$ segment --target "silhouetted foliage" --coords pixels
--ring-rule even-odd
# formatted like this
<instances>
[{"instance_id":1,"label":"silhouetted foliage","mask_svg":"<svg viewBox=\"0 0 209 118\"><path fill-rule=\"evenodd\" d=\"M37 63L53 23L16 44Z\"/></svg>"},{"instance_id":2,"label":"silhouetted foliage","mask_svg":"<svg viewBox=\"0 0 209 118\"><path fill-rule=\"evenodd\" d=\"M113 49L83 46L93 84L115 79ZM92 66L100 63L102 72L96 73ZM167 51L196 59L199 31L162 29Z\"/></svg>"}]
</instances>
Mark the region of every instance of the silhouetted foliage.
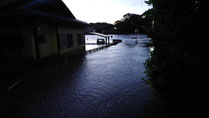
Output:
<instances>
[{"instance_id":1,"label":"silhouetted foliage","mask_svg":"<svg viewBox=\"0 0 209 118\"><path fill-rule=\"evenodd\" d=\"M208 74L209 60L209 51L207 35L208 21L207 13L208 9L205 1L201 0L150 0L146 2L153 5L152 13L154 21L154 27L152 37L152 44L155 50L151 54L151 58L147 60L146 64L146 71L149 77L150 77L148 81L158 94L159 98L164 101L168 101L185 108L179 108L182 113L186 109L192 113L196 113L201 110L202 113L208 113L209 93L209 78Z\"/></svg>"},{"instance_id":2,"label":"silhouetted foliage","mask_svg":"<svg viewBox=\"0 0 209 118\"><path fill-rule=\"evenodd\" d=\"M148 12L152 9L149 10L144 13L145 14L140 15L128 13L124 15L122 19L115 22L115 24L114 24L117 29L116 29L118 33L129 34L134 34L136 29L140 32L138 33L147 33L148 29L150 29L152 25L151 22L152 24L152 17L150 17L150 12Z\"/></svg>"},{"instance_id":3,"label":"silhouetted foliage","mask_svg":"<svg viewBox=\"0 0 209 118\"><path fill-rule=\"evenodd\" d=\"M142 26L143 29L145 33L151 36L153 31L154 16L153 15L154 10L153 9L149 9L146 11L141 15L143 19Z\"/></svg>"}]
</instances>

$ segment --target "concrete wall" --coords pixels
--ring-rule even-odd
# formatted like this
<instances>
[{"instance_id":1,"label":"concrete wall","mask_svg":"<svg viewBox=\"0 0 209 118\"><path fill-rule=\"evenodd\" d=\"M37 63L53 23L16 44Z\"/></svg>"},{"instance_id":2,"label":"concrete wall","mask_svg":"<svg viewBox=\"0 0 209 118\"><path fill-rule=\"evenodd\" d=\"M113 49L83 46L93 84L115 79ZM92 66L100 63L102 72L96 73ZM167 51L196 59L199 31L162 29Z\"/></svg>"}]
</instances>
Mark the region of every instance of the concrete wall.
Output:
<instances>
[{"instance_id":1,"label":"concrete wall","mask_svg":"<svg viewBox=\"0 0 209 118\"><path fill-rule=\"evenodd\" d=\"M69 48L62 49L58 49L58 43L57 37L56 26L45 22L39 21L35 21L36 27L37 35L42 37L42 40L38 42L39 58L44 58L52 56L58 56L59 52L59 50L61 55L69 55L77 53L85 52L85 44L79 45L78 46L77 38L77 34L79 33L83 35L84 35L84 29L80 28L59 27L58 28L58 34L63 33L67 33L65 34L71 33L73 36L73 46ZM27 23L21 24L11 24L3 26L0 27L0 36L3 35L8 35L21 34L22 38L22 48L17 50L18 49L4 49L6 50L1 49L1 55L2 55L9 58L11 57L25 59L29 59L34 60L32 59L37 59L38 56L37 53L34 34L34 25L31 21ZM8 40L6 45L10 46L8 42ZM5 40L1 37L0 38L1 40ZM11 44L15 44L12 41L11 42ZM0 44L3 45L5 44Z\"/></svg>"},{"instance_id":2,"label":"concrete wall","mask_svg":"<svg viewBox=\"0 0 209 118\"><path fill-rule=\"evenodd\" d=\"M38 45L39 50L40 58L44 58L46 57L59 55L58 54L57 38L56 33L56 27L53 25L52 25L45 23L40 23L36 26L37 28L38 37L39 36L41 36L43 39L39 39L41 38L39 37Z\"/></svg>"},{"instance_id":3,"label":"concrete wall","mask_svg":"<svg viewBox=\"0 0 209 118\"><path fill-rule=\"evenodd\" d=\"M33 28L32 24L28 24L26 25L22 25L21 28L22 33L24 41L24 47L22 51L22 54L24 58L29 59L36 59L36 54L35 45L33 33Z\"/></svg>"}]
</instances>

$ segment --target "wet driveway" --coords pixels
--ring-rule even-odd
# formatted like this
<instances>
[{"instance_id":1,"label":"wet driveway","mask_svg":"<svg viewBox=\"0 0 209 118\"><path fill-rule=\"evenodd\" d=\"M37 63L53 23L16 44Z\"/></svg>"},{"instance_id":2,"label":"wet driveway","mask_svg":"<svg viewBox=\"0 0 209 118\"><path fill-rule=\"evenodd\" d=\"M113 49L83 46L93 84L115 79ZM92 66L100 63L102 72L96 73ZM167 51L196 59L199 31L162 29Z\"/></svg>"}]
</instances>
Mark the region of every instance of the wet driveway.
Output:
<instances>
[{"instance_id":1,"label":"wet driveway","mask_svg":"<svg viewBox=\"0 0 209 118\"><path fill-rule=\"evenodd\" d=\"M144 65L145 61L149 56L149 47L146 47L146 43L150 41L147 37L141 34L139 39L131 39L132 35L114 35L113 39L118 37L124 41L117 45L77 58L71 58L52 64L47 64L44 66L34 70L30 71L21 78L23 81L21 82L8 93L7 106L7 110L9 117L34 118L121 118L140 117L140 111L149 100L151 95L152 91L144 82L141 78L146 78L144 71Z\"/></svg>"}]
</instances>

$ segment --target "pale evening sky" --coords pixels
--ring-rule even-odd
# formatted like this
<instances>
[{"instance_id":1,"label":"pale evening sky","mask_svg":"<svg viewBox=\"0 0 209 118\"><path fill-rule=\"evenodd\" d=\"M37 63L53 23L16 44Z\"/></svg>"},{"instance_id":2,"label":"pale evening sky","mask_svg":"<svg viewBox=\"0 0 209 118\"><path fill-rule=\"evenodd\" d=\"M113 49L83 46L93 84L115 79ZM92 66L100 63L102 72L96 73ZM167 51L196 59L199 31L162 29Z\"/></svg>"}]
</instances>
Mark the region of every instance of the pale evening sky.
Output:
<instances>
[{"instance_id":1,"label":"pale evening sky","mask_svg":"<svg viewBox=\"0 0 209 118\"><path fill-rule=\"evenodd\" d=\"M146 0L63 0L63 1L68 7L77 19L80 20L90 23L101 22L105 22L115 24L113 23L117 20L120 20L123 16L124 14L129 13L141 14L148 9L152 7L143 2Z\"/></svg>"}]
</instances>

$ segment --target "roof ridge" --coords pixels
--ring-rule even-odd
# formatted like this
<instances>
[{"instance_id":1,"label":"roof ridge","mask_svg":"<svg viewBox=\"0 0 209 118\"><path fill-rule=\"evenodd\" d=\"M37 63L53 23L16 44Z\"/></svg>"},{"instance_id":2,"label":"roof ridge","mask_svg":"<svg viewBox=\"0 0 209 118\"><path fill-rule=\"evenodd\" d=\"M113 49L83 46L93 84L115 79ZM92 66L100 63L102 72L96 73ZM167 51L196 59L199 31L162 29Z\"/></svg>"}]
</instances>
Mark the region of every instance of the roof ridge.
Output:
<instances>
[{"instance_id":1,"label":"roof ridge","mask_svg":"<svg viewBox=\"0 0 209 118\"><path fill-rule=\"evenodd\" d=\"M20 7L20 9L25 8L33 7L36 6L40 6L47 3L51 1L55 1L53 0L34 0L27 2L27 3Z\"/></svg>"}]
</instances>

